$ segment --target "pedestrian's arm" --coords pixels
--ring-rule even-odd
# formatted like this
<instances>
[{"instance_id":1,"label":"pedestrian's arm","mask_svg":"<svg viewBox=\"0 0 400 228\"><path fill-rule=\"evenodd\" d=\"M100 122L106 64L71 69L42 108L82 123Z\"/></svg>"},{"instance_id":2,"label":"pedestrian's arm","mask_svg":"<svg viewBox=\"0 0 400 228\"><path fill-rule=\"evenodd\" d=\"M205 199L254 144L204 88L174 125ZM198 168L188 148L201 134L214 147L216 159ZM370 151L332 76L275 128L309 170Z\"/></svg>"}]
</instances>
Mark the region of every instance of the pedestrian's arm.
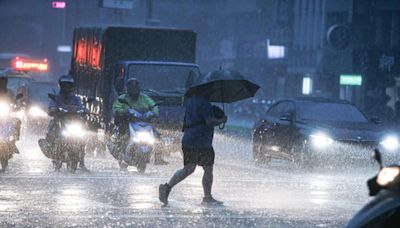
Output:
<instances>
[{"instance_id":1,"label":"pedestrian's arm","mask_svg":"<svg viewBox=\"0 0 400 228\"><path fill-rule=\"evenodd\" d=\"M121 115L126 113L125 104L121 103L118 99L114 102L113 107L113 111L114 111L116 115Z\"/></svg>"},{"instance_id":2,"label":"pedestrian's arm","mask_svg":"<svg viewBox=\"0 0 400 228\"><path fill-rule=\"evenodd\" d=\"M54 116L56 114L58 110L57 105L55 101L51 100L48 107L48 112L49 116Z\"/></svg>"},{"instance_id":3,"label":"pedestrian's arm","mask_svg":"<svg viewBox=\"0 0 400 228\"><path fill-rule=\"evenodd\" d=\"M206 125L211 126L217 126L219 125L227 122L227 117L225 116L226 117L220 118L210 117L205 119L206 123Z\"/></svg>"},{"instance_id":4,"label":"pedestrian's arm","mask_svg":"<svg viewBox=\"0 0 400 228\"><path fill-rule=\"evenodd\" d=\"M211 126L217 126L219 125L227 122L227 117L225 116L222 118L217 118L214 116L211 104L205 104L203 110L203 117L205 121L206 125Z\"/></svg>"}]
</instances>

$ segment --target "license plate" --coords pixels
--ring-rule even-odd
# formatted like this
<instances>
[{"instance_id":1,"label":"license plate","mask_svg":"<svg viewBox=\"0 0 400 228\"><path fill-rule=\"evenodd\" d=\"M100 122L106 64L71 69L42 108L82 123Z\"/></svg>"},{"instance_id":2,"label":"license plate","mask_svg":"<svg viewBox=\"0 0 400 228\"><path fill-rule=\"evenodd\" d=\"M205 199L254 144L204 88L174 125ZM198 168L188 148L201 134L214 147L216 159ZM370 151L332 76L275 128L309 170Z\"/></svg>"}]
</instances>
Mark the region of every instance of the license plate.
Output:
<instances>
[{"instance_id":1,"label":"license plate","mask_svg":"<svg viewBox=\"0 0 400 228\"><path fill-rule=\"evenodd\" d=\"M151 148L147 146L140 146L138 149L138 151L142 153L146 153L150 152Z\"/></svg>"},{"instance_id":2,"label":"license plate","mask_svg":"<svg viewBox=\"0 0 400 228\"><path fill-rule=\"evenodd\" d=\"M165 145L172 145L174 141L175 141L173 137L164 137L162 138Z\"/></svg>"}]
</instances>

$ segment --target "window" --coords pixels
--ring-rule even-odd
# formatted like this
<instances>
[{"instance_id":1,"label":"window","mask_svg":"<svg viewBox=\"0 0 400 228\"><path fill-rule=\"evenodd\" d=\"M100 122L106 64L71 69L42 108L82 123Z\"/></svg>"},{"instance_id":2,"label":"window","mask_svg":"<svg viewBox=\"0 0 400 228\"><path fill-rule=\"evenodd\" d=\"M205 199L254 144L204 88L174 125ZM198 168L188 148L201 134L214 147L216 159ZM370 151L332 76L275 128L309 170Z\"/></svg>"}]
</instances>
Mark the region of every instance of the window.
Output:
<instances>
[{"instance_id":1,"label":"window","mask_svg":"<svg viewBox=\"0 0 400 228\"><path fill-rule=\"evenodd\" d=\"M295 109L295 107L293 103L288 101L284 102L279 103L271 108L267 113L269 115L275 118L279 118L281 116L286 113L294 113Z\"/></svg>"}]
</instances>

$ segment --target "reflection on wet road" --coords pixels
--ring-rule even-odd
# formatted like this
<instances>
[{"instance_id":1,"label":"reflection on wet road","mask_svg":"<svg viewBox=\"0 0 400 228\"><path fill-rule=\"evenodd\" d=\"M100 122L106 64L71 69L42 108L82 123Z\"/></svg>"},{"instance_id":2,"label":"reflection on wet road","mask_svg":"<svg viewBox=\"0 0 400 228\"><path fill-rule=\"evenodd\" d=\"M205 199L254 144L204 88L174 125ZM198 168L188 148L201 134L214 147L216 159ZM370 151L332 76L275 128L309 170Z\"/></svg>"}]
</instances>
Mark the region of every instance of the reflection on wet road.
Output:
<instances>
[{"instance_id":1,"label":"reflection on wet road","mask_svg":"<svg viewBox=\"0 0 400 228\"><path fill-rule=\"evenodd\" d=\"M202 169L197 169L194 174L173 189L170 196L170 206L162 207L158 200L158 185L165 182L181 164L180 154L176 153L169 157L170 166L150 166L147 173L140 175L133 166L128 172L120 172L116 161L109 156L100 158L88 157L87 163L91 173L86 173L79 171L75 174L70 174L63 168L61 172L54 172L50 161L41 154L33 139L26 143L20 145L21 154L15 156L10 162L9 170L0 175L0 227L9 226L47 226L132 227L155 227L187 227L192 226L205 227L214 225L218 227L255 227L288 226L293 227L328 226L343 226L348 220L368 199L364 181L377 171L372 167L366 168L361 167L328 169L320 168L313 171L302 170L285 161L275 161L264 167L255 166L251 159L250 140L217 136L215 144L217 156L214 178L214 196L226 203L223 207L205 207L200 204L202 197L202 188L201 183Z\"/></svg>"}]
</instances>

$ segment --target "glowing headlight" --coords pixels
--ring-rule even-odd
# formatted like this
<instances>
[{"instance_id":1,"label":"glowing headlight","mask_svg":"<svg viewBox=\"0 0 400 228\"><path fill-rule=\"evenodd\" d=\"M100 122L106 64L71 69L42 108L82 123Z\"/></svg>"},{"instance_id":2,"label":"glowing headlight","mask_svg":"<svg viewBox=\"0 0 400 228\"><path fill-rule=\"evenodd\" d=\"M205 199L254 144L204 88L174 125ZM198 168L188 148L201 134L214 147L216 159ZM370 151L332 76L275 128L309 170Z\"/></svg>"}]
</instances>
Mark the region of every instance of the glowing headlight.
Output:
<instances>
[{"instance_id":1,"label":"glowing headlight","mask_svg":"<svg viewBox=\"0 0 400 228\"><path fill-rule=\"evenodd\" d=\"M400 173L399 167L384 167L379 173L377 179L377 183L381 186L386 186L392 182Z\"/></svg>"},{"instance_id":2,"label":"glowing headlight","mask_svg":"<svg viewBox=\"0 0 400 228\"><path fill-rule=\"evenodd\" d=\"M136 135L134 139L137 142L143 142L153 144L155 140L154 139L153 135L149 132L136 132Z\"/></svg>"},{"instance_id":3,"label":"glowing headlight","mask_svg":"<svg viewBox=\"0 0 400 228\"><path fill-rule=\"evenodd\" d=\"M83 137L85 135L85 131L82 126L82 125L78 123L75 123L71 124L67 124L65 129L62 133L64 136L69 137Z\"/></svg>"},{"instance_id":4,"label":"glowing headlight","mask_svg":"<svg viewBox=\"0 0 400 228\"><path fill-rule=\"evenodd\" d=\"M318 133L310 135L310 138L313 145L317 147L325 147L333 143L333 139L326 135L322 133Z\"/></svg>"},{"instance_id":5,"label":"glowing headlight","mask_svg":"<svg viewBox=\"0 0 400 228\"><path fill-rule=\"evenodd\" d=\"M29 110L29 115L33 117L47 117L47 113L40 108L41 107L36 106L32 106Z\"/></svg>"},{"instance_id":6,"label":"glowing headlight","mask_svg":"<svg viewBox=\"0 0 400 228\"><path fill-rule=\"evenodd\" d=\"M11 111L10 105L7 103L1 102L0 105L0 118L8 116Z\"/></svg>"},{"instance_id":7,"label":"glowing headlight","mask_svg":"<svg viewBox=\"0 0 400 228\"><path fill-rule=\"evenodd\" d=\"M386 136L382 142L381 140L381 144L385 149L392 150L398 149L400 145L399 140L397 137L393 136L387 136L387 138Z\"/></svg>"}]
</instances>

